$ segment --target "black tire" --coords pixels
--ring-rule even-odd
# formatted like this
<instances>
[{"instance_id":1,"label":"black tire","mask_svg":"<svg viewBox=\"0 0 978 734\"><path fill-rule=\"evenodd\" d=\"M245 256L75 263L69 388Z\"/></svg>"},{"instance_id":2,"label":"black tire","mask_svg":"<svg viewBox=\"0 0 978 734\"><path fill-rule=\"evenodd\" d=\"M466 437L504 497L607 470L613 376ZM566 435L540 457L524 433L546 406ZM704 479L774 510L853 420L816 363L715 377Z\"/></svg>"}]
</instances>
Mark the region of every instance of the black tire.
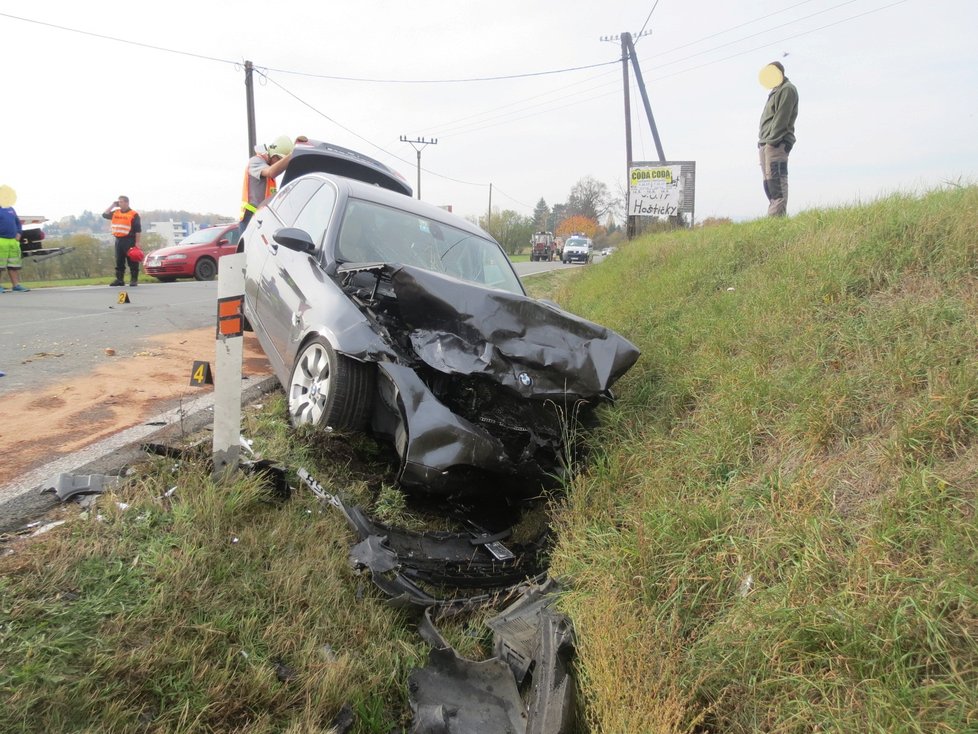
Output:
<instances>
[{"instance_id":1,"label":"black tire","mask_svg":"<svg viewBox=\"0 0 978 734\"><path fill-rule=\"evenodd\" d=\"M362 363L337 353L325 339L317 336L304 345L298 355L286 388L290 421L295 426L307 424L319 427L330 427L337 430L362 430L367 426L372 411L376 371L375 365Z\"/></svg>"},{"instance_id":2,"label":"black tire","mask_svg":"<svg viewBox=\"0 0 978 734\"><path fill-rule=\"evenodd\" d=\"M194 269L194 278L199 281L206 281L213 280L217 275L217 263L212 259L208 257L201 257L197 262Z\"/></svg>"}]
</instances>

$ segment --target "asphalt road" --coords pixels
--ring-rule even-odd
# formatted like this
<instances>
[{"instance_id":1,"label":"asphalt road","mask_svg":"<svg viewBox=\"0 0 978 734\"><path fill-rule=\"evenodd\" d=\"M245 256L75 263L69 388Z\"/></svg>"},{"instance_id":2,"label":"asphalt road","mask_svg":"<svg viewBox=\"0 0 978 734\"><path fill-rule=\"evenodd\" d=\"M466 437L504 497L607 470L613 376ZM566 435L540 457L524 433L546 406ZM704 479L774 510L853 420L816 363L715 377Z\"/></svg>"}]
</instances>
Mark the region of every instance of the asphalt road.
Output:
<instances>
[{"instance_id":1,"label":"asphalt road","mask_svg":"<svg viewBox=\"0 0 978 734\"><path fill-rule=\"evenodd\" d=\"M192 281L171 283L145 282L135 288L98 286L35 289L25 293L6 292L0 295L0 370L7 374L0 379L0 394L32 388L58 379L87 373L105 358L105 348L112 348L121 353L134 350L141 338L203 327L215 324L217 283ZM130 303L118 303L121 292L128 294Z\"/></svg>"}]
</instances>

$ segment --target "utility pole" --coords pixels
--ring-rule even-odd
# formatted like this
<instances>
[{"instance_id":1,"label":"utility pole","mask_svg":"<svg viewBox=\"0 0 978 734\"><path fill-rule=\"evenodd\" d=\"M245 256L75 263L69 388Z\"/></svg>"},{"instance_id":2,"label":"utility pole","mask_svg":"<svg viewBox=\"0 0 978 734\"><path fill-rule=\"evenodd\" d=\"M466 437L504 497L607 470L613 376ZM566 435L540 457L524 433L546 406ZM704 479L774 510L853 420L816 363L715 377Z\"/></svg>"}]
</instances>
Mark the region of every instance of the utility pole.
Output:
<instances>
[{"instance_id":1,"label":"utility pole","mask_svg":"<svg viewBox=\"0 0 978 734\"><path fill-rule=\"evenodd\" d=\"M621 41L625 112L626 150L627 164L631 166L632 158L629 81L628 72L628 62L631 61L639 90L659 158L660 163L665 163L666 159L663 150L638 61L632 35L626 32L615 36L601 36L600 41ZM649 35L652 31L646 31L635 38Z\"/></svg>"},{"instance_id":2,"label":"utility pole","mask_svg":"<svg viewBox=\"0 0 978 734\"><path fill-rule=\"evenodd\" d=\"M409 143L416 150L417 158L417 198L421 200L421 151L428 145L433 145L438 143L438 139L427 140L423 137L411 140L402 135L399 141Z\"/></svg>"},{"instance_id":3,"label":"utility pole","mask_svg":"<svg viewBox=\"0 0 978 734\"><path fill-rule=\"evenodd\" d=\"M643 101L646 114L659 158L659 163L665 164L666 160L652 112L649 99L640 68L631 35L623 32L622 37L623 52L626 49L630 56L638 87L640 93Z\"/></svg>"},{"instance_id":4,"label":"utility pole","mask_svg":"<svg viewBox=\"0 0 978 734\"><path fill-rule=\"evenodd\" d=\"M638 88L641 95L660 163L667 163L652 112L649 100L635 50L632 34L626 32L615 36L601 36L600 41L616 41L620 40L622 57L624 111L625 117L626 169L626 186L628 182L628 176L633 162L628 62L631 61L635 74ZM635 235L634 219L626 213L626 237L631 240ZM636 39L651 33L650 29L636 35Z\"/></svg>"},{"instance_id":5,"label":"utility pole","mask_svg":"<svg viewBox=\"0 0 978 734\"><path fill-rule=\"evenodd\" d=\"M487 233L490 227L491 217L491 211L492 189L492 184L490 181L489 186L489 204L487 213L486 228Z\"/></svg>"},{"instance_id":6,"label":"utility pole","mask_svg":"<svg viewBox=\"0 0 978 734\"><path fill-rule=\"evenodd\" d=\"M248 136L248 151L247 158L251 158L254 154L254 148L257 143L253 86L253 63L249 60L245 60L245 67L246 107L247 114Z\"/></svg>"}]
</instances>

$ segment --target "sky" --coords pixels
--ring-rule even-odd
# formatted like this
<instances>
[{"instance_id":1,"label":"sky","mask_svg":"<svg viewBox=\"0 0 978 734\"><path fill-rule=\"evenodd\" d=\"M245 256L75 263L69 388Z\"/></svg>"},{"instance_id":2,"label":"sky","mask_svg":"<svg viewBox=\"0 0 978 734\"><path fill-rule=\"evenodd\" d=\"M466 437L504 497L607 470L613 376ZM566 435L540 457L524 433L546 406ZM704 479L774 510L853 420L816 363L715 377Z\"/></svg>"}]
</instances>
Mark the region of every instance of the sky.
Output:
<instances>
[{"instance_id":1,"label":"sky","mask_svg":"<svg viewBox=\"0 0 978 734\"><path fill-rule=\"evenodd\" d=\"M483 216L490 206L529 215L542 197L548 205L565 202L574 183L590 175L616 194L624 189L627 174L621 45L614 37L624 32L638 36L635 48L666 159L696 162L695 218L753 219L766 213L756 147L758 120L768 93L757 80L761 66L778 59L799 91L800 107L789 171L789 212L866 202L895 191L919 192L978 179L978 0L495 0L363 0L337 3L174 0L164 3L0 0L0 30L6 57L6 112L0 127L7 152L0 179L18 192L17 212L56 218L104 209L120 194L127 194L134 209L179 209L236 218L248 148L244 60L254 63L257 140L302 135L356 149L394 168L417 187L417 150L400 138L438 140L421 151L421 198L465 216ZM634 161L658 160L634 73L629 69Z\"/></svg>"}]
</instances>

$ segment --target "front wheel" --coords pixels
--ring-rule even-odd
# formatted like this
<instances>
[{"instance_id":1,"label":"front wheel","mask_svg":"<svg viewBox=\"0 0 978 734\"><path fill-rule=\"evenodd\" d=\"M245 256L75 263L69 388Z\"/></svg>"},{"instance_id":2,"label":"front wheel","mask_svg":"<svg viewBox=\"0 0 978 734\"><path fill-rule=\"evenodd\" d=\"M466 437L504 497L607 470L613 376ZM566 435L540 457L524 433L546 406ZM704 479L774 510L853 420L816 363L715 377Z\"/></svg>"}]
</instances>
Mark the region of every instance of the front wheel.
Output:
<instances>
[{"instance_id":1,"label":"front wheel","mask_svg":"<svg viewBox=\"0 0 978 734\"><path fill-rule=\"evenodd\" d=\"M339 430L360 430L366 427L372 410L375 376L375 367L337 353L325 339L317 336L304 346L297 357L288 385L288 412L293 426L308 424L319 427L329 427Z\"/></svg>"},{"instance_id":2,"label":"front wheel","mask_svg":"<svg viewBox=\"0 0 978 734\"><path fill-rule=\"evenodd\" d=\"M206 281L213 280L217 274L217 264L213 259L206 257L202 257L197 262L194 269L194 278L199 281Z\"/></svg>"}]
</instances>

